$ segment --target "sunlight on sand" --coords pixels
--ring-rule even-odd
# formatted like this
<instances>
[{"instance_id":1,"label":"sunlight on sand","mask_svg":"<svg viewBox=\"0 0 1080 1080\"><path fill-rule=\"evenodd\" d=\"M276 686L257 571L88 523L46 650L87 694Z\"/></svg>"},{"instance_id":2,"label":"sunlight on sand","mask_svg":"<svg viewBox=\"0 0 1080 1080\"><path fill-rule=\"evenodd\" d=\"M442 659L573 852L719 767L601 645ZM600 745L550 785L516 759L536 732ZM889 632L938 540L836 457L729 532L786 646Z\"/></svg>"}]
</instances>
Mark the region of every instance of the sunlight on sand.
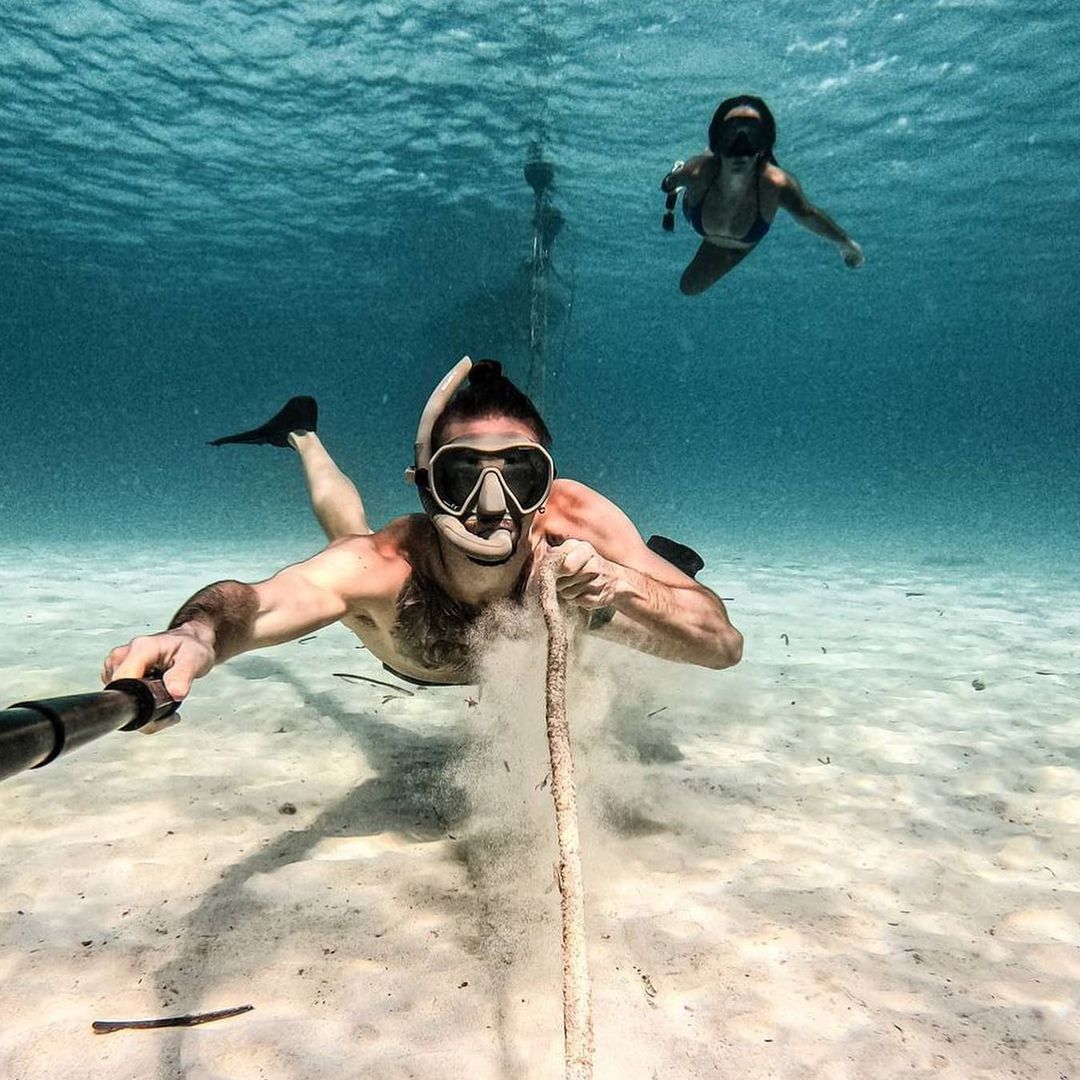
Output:
<instances>
[{"instance_id":1,"label":"sunlight on sand","mask_svg":"<svg viewBox=\"0 0 1080 1080\"><path fill-rule=\"evenodd\" d=\"M1080 610L1080 589L968 568L838 565L752 567L715 563L711 570L748 642L743 665L722 674L667 665L591 641L580 648L568 692L581 799L599 1078L732 1076L800 1078L1047 1078L1076 1075L1080 981L1080 648L1068 614ZM0 915L0 1075L21 1080L82 1080L86 1077L308 1080L315 1077L534 1078L556 1076L561 1058L557 900L541 699L543 639L534 631L495 650L486 687L419 690L411 698L331 677L336 670L390 678L344 629L334 626L311 639L235 660L198 685L177 726L158 736L111 735L46 769L5 782ZM258 579L290 556L271 552L170 563L145 552L115 571L108 557L12 553L1 563L0 664L9 701L91 689L108 647L161 624L196 586L227 575ZM187 1031L91 1035L91 1020L158 1016L251 1003L253 1013Z\"/></svg>"}]
</instances>

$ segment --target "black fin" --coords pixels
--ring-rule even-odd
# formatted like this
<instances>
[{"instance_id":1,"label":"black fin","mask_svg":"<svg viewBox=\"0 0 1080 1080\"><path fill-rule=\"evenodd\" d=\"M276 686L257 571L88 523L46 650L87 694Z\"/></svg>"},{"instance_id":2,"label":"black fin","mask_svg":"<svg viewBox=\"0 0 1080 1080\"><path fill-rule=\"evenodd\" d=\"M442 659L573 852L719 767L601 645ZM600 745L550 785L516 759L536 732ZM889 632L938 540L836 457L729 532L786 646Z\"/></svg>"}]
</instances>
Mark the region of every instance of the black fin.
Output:
<instances>
[{"instance_id":1,"label":"black fin","mask_svg":"<svg viewBox=\"0 0 1080 1080\"><path fill-rule=\"evenodd\" d=\"M292 431L304 431L313 432L317 430L317 404L314 398L306 396L298 396L290 399L280 411L262 426L251 430L211 440L210 445L217 446L228 444L252 444L288 447L287 435Z\"/></svg>"},{"instance_id":2,"label":"black fin","mask_svg":"<svg viewBox=\"0 0 1080 1080\"><path fill-rule=\"evenodd\" d=\"M704 560L694 550L687 546L662 536L653 534L647 541L647 547L693 579L697 574L704 566Z\"/></svg>"}]
</instances>

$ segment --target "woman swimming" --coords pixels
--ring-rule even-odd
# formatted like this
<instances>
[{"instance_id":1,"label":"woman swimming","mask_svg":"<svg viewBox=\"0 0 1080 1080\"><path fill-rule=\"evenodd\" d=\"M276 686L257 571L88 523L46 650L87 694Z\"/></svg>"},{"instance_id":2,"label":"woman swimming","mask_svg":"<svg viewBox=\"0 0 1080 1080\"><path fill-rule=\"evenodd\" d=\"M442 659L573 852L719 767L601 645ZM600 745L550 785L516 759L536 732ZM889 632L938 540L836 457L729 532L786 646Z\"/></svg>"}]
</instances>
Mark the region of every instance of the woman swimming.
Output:
<instances>
[{"instance_id":1,"label":"woman swimming","mask_svg":"<svg viewBox=\"0 0 1080 1080\"><path fill-rule=\"evenodd\" d=\"M803 226L837 244L846 265L854 269L864 263L862 248L822 211L807 200L796 178L778 166L773 154L777 125L764 100L746 94L725 100L716 111L709 128L710 152L677 164L661 183L661 189L669 195L665 229L674 228L674 199L681 188L684 216L704 240L680 279L680 290L687 295L697 295L710 287L751 252L768 231L781 206Z\"/></svg>"}]
</instances>

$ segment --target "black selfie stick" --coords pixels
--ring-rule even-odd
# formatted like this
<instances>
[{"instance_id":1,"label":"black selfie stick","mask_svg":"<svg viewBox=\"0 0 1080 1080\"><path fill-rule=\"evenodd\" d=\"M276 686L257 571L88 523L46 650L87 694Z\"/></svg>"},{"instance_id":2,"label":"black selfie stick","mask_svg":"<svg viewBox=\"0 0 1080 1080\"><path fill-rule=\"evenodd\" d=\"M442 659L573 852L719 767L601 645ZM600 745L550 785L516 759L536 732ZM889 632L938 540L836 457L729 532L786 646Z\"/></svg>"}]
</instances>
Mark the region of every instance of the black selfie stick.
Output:
<instances>
[{"instance_id":1,"label":"black selfie stick","mask_svg":"<svg viewBox=\"0 0 1080 1080\"><path fill-rule=\"evenodd\" d=\"M65 754L97 738L116 730L133 731L171 715L180 705L169 695L160 678L123 679L112 682L102 691L17 703L0 712L0 781L24 770L43 767Z\"/></svg>"}]
</instances>

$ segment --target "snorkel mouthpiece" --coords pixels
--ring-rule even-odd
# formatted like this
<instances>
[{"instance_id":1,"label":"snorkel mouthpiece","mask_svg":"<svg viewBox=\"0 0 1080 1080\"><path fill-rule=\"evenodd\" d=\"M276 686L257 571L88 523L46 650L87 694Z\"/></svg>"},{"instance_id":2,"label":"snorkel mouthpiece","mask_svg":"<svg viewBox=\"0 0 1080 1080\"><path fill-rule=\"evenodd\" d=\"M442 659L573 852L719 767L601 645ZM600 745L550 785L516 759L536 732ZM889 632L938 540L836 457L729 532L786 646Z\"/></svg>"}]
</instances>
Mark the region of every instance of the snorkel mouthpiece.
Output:
<instances>
[{"instance_id":1,"label":"snorkel mouthpiece","mask_svg":"<svg viewBox=\"0 0 1080 1080\"><path fill-rule=\"evenodd\" d=\"M513 554L515 546L511 533L505 529L497 529L488 537L482 537L470 532L459 518L440 512L432 516L433 523L441 535L449 542L465 553L472 561L494 565L508 561Z\"/></svg>"}]
</instances>

